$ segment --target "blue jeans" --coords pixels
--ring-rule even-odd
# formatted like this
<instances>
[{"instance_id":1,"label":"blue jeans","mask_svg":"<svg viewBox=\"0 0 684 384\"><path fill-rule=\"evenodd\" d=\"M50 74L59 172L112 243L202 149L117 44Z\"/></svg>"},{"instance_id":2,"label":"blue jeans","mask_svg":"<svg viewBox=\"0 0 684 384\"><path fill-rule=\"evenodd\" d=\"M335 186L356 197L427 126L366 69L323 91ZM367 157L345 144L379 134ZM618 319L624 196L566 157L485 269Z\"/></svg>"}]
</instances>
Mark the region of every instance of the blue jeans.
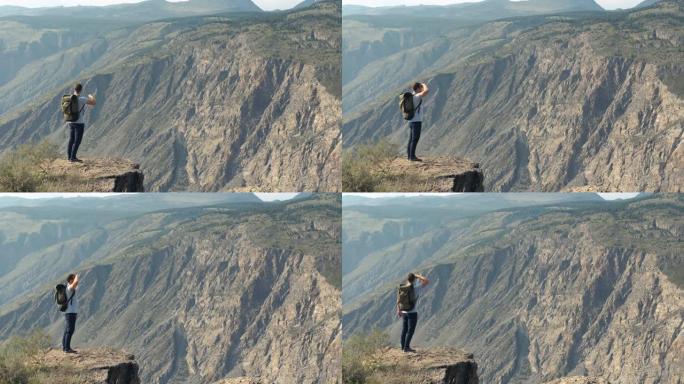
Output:
<instances>
[{"instance_id":1,"label":"blue jeans","mask_svg":"<svg viewBox=\"0 0 684 384\"><path fill-rule=\"evenodd\" d=\"M408 143L407 153L408 159L416 159L416 149L418 142L420 138L422 126L422 122L410 122L409 125L410 131L410 135Z\"/></svg>"},{"instance_id":2,"label":"blue jeans","mask_svg":"<svg viewBox=\"0 0 684 384\"><path fill-rule=\"evenodd\" d=\"M62 345L63 351L71 350L71 340L75 330L77 315L76 313L65 313L65 328L63 336Z\"/></svg>"},{"instance_id":3,"label":"blue jeans","mask_svg":"<svg viewBox=\"0 0 684 384\"><path fill-rule=\"evenodd\" d=\"M71 123L67 123L69 128L69 136L68 147L67 151L69 160L73 160L77 158L77 152L81 143L83 137L84 131L84 123L73 123L69 122Z\"/></svg>"},{"instance_id":4,"label":"blue jeans","mask_svg":"<svg viewBox=\"0 0 684 384\"><path fill-rule=\"evenodd\" d=\"M410 343L416 328L417 322L417 312L403 314L403 322L401 338L401 342L402 350L410 349Z\"/></svg>"}]
</instances>

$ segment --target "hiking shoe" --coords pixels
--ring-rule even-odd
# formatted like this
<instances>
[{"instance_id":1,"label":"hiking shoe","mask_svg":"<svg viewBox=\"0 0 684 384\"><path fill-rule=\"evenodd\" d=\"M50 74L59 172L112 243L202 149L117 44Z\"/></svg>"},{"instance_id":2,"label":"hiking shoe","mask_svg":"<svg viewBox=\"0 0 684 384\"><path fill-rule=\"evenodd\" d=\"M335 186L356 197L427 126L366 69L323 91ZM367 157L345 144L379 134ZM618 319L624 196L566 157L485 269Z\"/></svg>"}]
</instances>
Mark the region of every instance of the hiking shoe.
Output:
<instances>
[{"instance_id":1,"label":"hiking shoe","mask_svg":"<svg viewBox=\"0 0 684 384\"><path fill-rule=\"evenodd\" d=\"M420 162L422 162L422 159L415 157L416 158L409 159L409 161Z\"/></svg>"},{"instance_id":2,"label":"hiking shoe","mask_svg":"<svg viewBox=\"0 0 684 384\"><path fill-rule=\"evenodd\" d=\"M406 353L416 353L416 350L413 349L409 347L407 348L405 348L404 351Z\"/></svg>"},{"instance_id":3,"label":"hiking shoe","mask_svg":"<svg viewBox=\"0 0 684 384\"><path fill-rule=\"evenodd\" d=\"M78 352L72 349L68 349L70 350L66 350L65 353L72 354L77 354Z\"/></svg>"},{"instance_id":4,"label":"hiking shoe","mask_svg":"<svg viewBox=\"0 0 684 384\"><path fill-rule=\"evenodd\" d=\"M83 162L81 159L75 158L71 160L72 162L81 163Z\"/></svg>"}]
</instances>

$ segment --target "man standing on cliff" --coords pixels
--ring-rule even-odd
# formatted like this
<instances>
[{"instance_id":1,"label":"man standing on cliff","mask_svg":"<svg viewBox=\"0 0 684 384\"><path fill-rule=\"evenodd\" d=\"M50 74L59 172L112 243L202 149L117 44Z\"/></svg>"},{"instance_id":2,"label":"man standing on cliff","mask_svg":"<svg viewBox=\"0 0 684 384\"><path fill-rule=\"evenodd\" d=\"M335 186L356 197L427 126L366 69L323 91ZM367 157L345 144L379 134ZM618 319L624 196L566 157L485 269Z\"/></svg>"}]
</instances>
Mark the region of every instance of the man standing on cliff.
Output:
<instances>
[{"instance_id":1,"label":"man standing on cliff","mask_svg":"<svg viewBox=\"0 0 684 384\"><path fill-rule=\"evenodd\" d=\"M422 125L422 111L424 107L424 98L429 94L429 90L426 84L417 82L412 85L412 99L414 110L413 116L409 119L409 128L410 132L407 151L408 161L423 161L416 156L416 148L421 135Z\"/></svg>"},{"instance_id":2,"label":"man standing on cliff","mask_svg":"<svg viewBox=\"0 0 684 384\"><path fill-rule=\"evenodd\" d=\"M65 318L65 328L62 341L62 348L65 353L78 353L71 348L71 340L75 331L78 309L76 293L79 282L79 277L75 274L68 274L67 281L66 294L68 299L67 308L64 314Z\"/></svg>"},{"instance_id":3,"label":"man standing on cliff","mask_svg":"<svg viewBox=\"0 0 684 384\"><path fill-rule=\"evenodd\" d=\"M83 162L77 158L77 153L83 137L85 126L83 116L87 105L96 106L96 101L93 95L88 95L88 97L81 96L83 87L80 83L75 85L74 90L72 95L65 95L62 99L62 109L67 126L69 130L69 137L67 153L69 162Z\"/></svg>"},{"instance_id":4,"label":"man standing on cliff","mask_svg":"<svg viewBox=\"0 0 684 384\"><path fill-rule=\"evenodd\" d=\"M401 346L403 352L416 352L410 346L411 340L416 328L418 316L416 308L419 297L423 287L429 285L429 280L425 277L419 274L409 273L406 283L399 286L397 298L397 315L403 318L403 323L401 337Z\"/></svg>"}]
</instances>

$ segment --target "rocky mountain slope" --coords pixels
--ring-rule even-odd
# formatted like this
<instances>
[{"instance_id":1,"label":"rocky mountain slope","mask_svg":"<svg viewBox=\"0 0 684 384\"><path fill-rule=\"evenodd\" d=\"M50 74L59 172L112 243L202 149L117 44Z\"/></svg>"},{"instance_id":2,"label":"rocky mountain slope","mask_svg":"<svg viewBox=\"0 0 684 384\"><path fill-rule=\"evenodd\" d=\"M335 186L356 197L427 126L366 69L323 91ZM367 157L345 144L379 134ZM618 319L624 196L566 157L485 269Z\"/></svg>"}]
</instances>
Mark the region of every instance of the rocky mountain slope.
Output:
<instances>
[{"instance_id":1,"label":"rocky mountain slope","mask_svg":"<svg viewBox=\"0 0 684 384\"><path fill-rule=\"evenodd\" d=\"M684 133L684 93L679 79L683 71L681 54L683 6L681 2L664 1L651 8L606 14L550 16L510 19L459 29L368 65L353 81L345 84L344 147L386 138L403 143L406 133L396 105L396 96L411 79L423 79L430 85L431 93L424 110L426 124L418 150L431 155L461 156L480 162L487 179L486 187L492 191L515 191L520 190L553 191L582 187L599 191L680 191L684 175L684 156L681 138Z\"/></svg>"},{"instance_id":2,"label":"rocky mountain slope","mask_svg":"<svg viewBox=\"0 0 684 384\"><path fill-rule=\"evenodd\" d=\"M74 340L74 346L106 346L134 352L140 365L141 381L147 383L206 383L232 377L259 377L266 382L283 383L335 382L339 373L340 333L339 220L340 198L332 195L315 195L287 203L229 204L154 212L124 220L93 231L107 237L105 244L89 253L100 257L84 257L75 269L81 274L79 328ZM37 328L45 328L57 336L62 324L51 300L50 290L55 280L43 279L44 283L34 283L30 293L21 295L12 303L0 307L0 339ZM57 256L45 257L50 260L58 261Z\"/></svg>"},{"instance_id":3,"label":"rocky mountain slope","mask_svg":"<svg viewBox=\"0 0 684 384\"><path fill-rule=\"evenodd\" d=\"M58 109L58 100L72 82L81 81L87 92L98 96L98 106L86 115L87 133L81 148L84 155L97 154L130 159L140 163L145 172L146 190L155 191L183 190L284 190L339 191L340 111L339 71L340 67L340 4L328 1L300 10L278 13L248 14L227 13L215 16L182 18L125 26L105 24L104 33L94 33L91 38L43 46L39 42L29 64L11 67L15 74L0 84L1 94L14 95L0 100L0 151L45 138L58 142L64 141L64 129ZM35 19L25 22L14 21L34 33L38 42L70 35L70 30L52 33L43 26L34 27ZM29 48L8 49L9 54ZM29 61L19 54L19 62ZM26 41L26 46L33 46L34 42Z\"/></svg>"},{"instance_id":4,"label":"rocky mountain slope","mask_svg":"<svg viewBox=\"0 0 684 384\"><path fill-rule=\"evenodd\" d=\"M4 197L0 199L0 267L0 281L5 287L0 293L0 305L5 305L24 296L41 285L59 279L83 263L92 263L120 250L126 243L125 232L130 230L130 226L141 228L137 221L139 216L156 211L185 209L200 206L208 206L224 204L257 205L262 201L253 194L154 194L118 196L103 198L80 198L76 201L69 198L41 199L32 200L23 198L11 199ZM121 236L120 240L110 242L113 233ZM54 264L46 265L44 260L58 260Z\"/></svg>"},{"instance_id":5,"label":"rocky mountain slope","mask_svg":"<svg viewBox=\"0 0 684 384\"><path fill-rule=\"evenodd\" d=\"M475 353L483 381L505 383L544 382L568 376L589 376L622 383L651 383L676 382L683 377L681 351L684 346L684 265L682 243L684 201L681 196L663 196L643 197L632 202L591 202L542 205L451 217L448 211L440 214L414 201L413 210L426 212L425 216L443 218L429 229L404 232L402 240L392 243L382 243L360 255L354 266L347 264L343 277L343 325L346 335L377 328L391 332L392 340L398 340L399 324L394 313L396 293L394 288L410 270L422 272L432 281L419 302L420 319L413 345L423 348L459 346ZM357 212L353 233L345 233L345 249L348 238L361 238L379 230L372 217L381 217L381 206L365 217ZM386 207L385 214L402 227L428 220L396 213ZM373 263L383 254L384 269L379 274Z\"/></svg>"},{"instance_id":6,"label":"rocky mountain slope","mask_svg":"<svg viewBox=\"0 0 684 384\"><path fill-rule=\"evenodd\" d=\"M438 39L454 29L474 25L486 21L507 18L543 14L569 12L594 12L603 10L594 0L564 1L535 0L531 1L488 0L480 2L462 3L444 6L433 6L429 5L411 6L366 7L357 5L343 5L343 61L343 84L347 84L366 66L377 60L405 50L414 48L434 39ZM426 58L418 65L429 65L431 58Z\"/></svg>"}]
</instances>

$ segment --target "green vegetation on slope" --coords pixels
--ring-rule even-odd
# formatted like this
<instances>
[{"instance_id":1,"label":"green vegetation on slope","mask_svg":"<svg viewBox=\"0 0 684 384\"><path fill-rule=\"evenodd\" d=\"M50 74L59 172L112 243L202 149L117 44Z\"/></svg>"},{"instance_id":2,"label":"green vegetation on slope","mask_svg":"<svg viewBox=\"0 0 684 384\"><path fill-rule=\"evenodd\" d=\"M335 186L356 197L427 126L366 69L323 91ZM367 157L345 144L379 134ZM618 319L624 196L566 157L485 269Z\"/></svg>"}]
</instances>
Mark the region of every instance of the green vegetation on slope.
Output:
<instances>
[{"instance_id":1,"label":"green vegetation on slope","mask_svg":"<svg viewBox=\"0 0 684 384\"><path fill-rule=\"evenodd\" d=\"M6 152L0 159L0 190L8 192L41 192L53 189L56 185L60 185L64 186L65 179L56 178L50 175L48 171L49 164L59 157L56 146L46 141L36 144L25 144L13 151Z\"/></svg>"},{"instance_id":2,"label":"green vegetation on slope","mask_svg":"<svg viewBox=\"0 0 684 384\"><path fill-rule=\"evenodd\" d=\"M44 331L36 331L24 337L13 337L0 346L0 383L5 384L43 384L54 383L54 378L61 375L52 368L48 370L36 364L37 357L48 349L51 343L49 336ZM60 384L71 384L73 381L60 381ZM63 367L64 373L68 372L69 367ZM74 383L76 383L76 378L74 378Z\"/></svg>"},{"instance_id":3,"label":"green vegetation on slope","mask_svg":"<svg viewBox=\"0 0 684 384\"><path fill-rule=\"evenodd\" d=\"M378 330L375 330L368 333L358 333L351 336L344 342L342 357L342 382L345 384L380 384L379 382L371 378L378 368L368 363L371 357L377 353L380 349L389 345L389 335Z\"/></svg>"},{"instance_id":4,"label":"green vegetation on slope","mask_svg":"<svg viewBox=\"0 0 684 384\"><path fill-rule=\"evenodd\" d=\"M342 185L344 191L369 192L379 192L397 190L392 188L398 183L410 183L412 180L397 180L396 175L390 175L382 169L378 169L378 166L391 160L396 158L397 150L396 146L384 140L373 144L359 145L349 150L343 151L342 168Z\"/></svg>"}]
</instances>

